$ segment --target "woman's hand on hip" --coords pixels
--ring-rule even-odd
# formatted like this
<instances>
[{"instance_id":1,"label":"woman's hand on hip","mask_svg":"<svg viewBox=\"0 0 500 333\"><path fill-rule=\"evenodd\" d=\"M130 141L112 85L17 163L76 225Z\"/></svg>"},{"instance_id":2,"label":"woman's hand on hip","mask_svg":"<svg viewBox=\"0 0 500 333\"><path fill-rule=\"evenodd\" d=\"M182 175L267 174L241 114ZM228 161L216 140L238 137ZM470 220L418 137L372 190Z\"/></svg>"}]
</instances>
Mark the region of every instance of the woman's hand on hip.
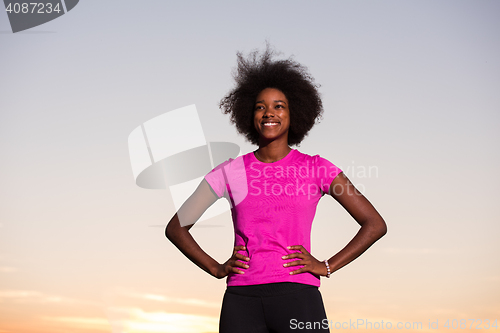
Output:
<instances>
[{"instance_id":1,"label":"woman's hand on hip","mask_svg":"<svg viewBox=\"0 0 500 333\"><path fill-rule=\"evenodd\" d=\"M237 252L238 251L242 251L246 250L246 246L235 246L233 250L233 254L224 264L220 264L216 274L216 277L220 279L226 276L231 273L240 274L244 274L244 271L240 268L246 269L250 266L246 263L251 259Z\"/></svg>"},{"instance_id":2,"label":"woman's hand on hip","mask_svg":"<svg viewBox=\"0 0 500 333\"><path fill-rule=\"evenodd\" d=\"M301 245L295 245L286 247L291 250L299 250L300 252L291 253L281 258L285 260L295 258L299 259L297 260L285 263L283 266L285 267L300 266L298 265L304 266L296 270L290 272L291 275L300 274L300 273L309 272L316 275L321 276L327 276L327 269L325 263L316 259Z\"/></svg>"}]
</instances>

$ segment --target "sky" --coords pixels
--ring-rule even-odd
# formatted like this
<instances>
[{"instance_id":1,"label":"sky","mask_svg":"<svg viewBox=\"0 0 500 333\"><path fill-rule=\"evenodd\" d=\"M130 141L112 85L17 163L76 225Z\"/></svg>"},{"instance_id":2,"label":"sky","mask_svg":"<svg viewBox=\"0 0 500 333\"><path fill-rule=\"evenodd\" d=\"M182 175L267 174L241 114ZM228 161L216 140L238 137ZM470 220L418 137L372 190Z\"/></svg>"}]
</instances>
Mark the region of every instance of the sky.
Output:
<instances>
[{"instance_id":1,"label":"sky","mask_svg":"<svg viewBox=\"0 0 500 333\"><path fill-rule=\"evenodd\" d=\"M264 49L267 39L285 58L290 56L307 67L319 85L325 110L322 120L297 149L311 155L319 154L339 166L385 218L389 233L359 258L323 281L320 288L333 330L378 331L382 321L407 332L474 332L500 322L500 284L498 196L500 155L500 2L487 0L357 1L151 1L147 2L82 0L68 14L23 32L12 33L5 11L0 14L0 333L115 332L216 332L225 281L213 278L188 261L164 236L164 227L176 212L170 190L143 189L135 184L127 140L132 131L152 118L195 103L206 142L234 142L244 154L257 148L244 141L218 107L218 102L234 85L231 74L236 64L236 53ZM335 200L325 196L319 203L312 231L312 254L319 259L331 257L353 237L359 227ZM231 255L234 237L229 211L194 225L192 235L209 254L222 263ZM341 324L354 322L356 327L344 328Z\"/></svg>"}]
</instances>

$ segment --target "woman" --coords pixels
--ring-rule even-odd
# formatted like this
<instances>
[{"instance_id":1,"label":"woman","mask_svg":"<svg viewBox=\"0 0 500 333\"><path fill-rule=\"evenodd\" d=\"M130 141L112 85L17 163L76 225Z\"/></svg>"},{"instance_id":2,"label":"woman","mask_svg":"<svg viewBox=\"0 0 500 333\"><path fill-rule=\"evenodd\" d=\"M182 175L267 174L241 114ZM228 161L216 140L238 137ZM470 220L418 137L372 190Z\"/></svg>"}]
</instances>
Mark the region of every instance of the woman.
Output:
<instances>
[{"instance_id":1,"label":"woman","mask_svg":"<svg viewBox=\"0 0 500 333\"><path fill-rule=\"evenodd\" d=\"M197 189L173 217L166 228L166 235L188 258L205 271L217 278L227 277L227 286L221 311L220 332L294 332L298 329L307 332L329 332L328 323L319 289L319 277L326 277L355 259L386 233L386 224L376 210L335 165L320 156L309 156L289 147L301 142L323 112L322 103L313 79L304 67L292 60L273 60L273 55L269 48L261 55L255 51L246 59L238 52L238 67L235 75L236 87L219 103L223 112L229 114L238 131L259 148L253 152L225 162L207 174ZM327 260L321 261L310 254L310 234L317 203L324 194L329 194L339 202L361 226L354 238L339 252ZM219 263L202 250L188 231L209 206L223 196L230 202L235 234L235 244L232 256L224 263Z\"/></svg>"}]
</instances>

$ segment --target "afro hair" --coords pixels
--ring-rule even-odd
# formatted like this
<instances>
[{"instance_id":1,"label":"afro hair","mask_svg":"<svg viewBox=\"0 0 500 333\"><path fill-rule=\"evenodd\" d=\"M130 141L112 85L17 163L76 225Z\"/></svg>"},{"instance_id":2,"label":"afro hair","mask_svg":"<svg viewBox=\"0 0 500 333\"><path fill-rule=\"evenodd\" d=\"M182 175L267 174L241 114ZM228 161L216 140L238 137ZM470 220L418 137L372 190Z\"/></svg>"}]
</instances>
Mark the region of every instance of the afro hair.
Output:
<instances>
[{"instance_id":1,"label":"afro hair","mask_svg":"<svg viewBox=\"0 0 500 333\"><path fill-rule=\"evenodd\" d=\"M288 136L288 145L299 145L316 122L320 120L323 112L322 102L318 91L319 85L315 84L314 79L309 73L306 67L298 63L291 58L284 60L274 60L274 51L267 45L266 50L261 54L257 51L253 51L245 58L241 52L237 52L237 67L233 74L236 85L220 102L219 106L224 114L230 114L230 121L235 124L238 132L245 136L247 140L253 144L258 145L259 135L254 126L254 110L256 98L261 91L267 88L274 88L279 90L285 95L289 102L290 116L290 126Z\"/></svg>"}]
</instances>

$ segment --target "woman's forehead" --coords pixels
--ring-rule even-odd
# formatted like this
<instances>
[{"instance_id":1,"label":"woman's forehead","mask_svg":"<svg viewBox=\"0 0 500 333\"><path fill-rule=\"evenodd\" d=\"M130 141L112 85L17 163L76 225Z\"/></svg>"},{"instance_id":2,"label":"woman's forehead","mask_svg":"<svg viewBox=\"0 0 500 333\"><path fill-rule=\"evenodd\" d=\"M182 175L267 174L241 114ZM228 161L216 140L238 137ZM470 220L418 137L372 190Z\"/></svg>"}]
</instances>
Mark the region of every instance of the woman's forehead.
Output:
<instances>
[{"instance_id":1,"label":"woman's forehead","mask_svg":"<svg viewBox=\"0 0 500 333\"><path fill-rule=\"evenodd\" d=\"M266 88L264 89L257 95L256 100L257 103L260 102L272 100L277 101L281 101L287 103L288 103L288 99L287 99L285 94L280 90L276 88L273 88L269 87L271 88Z\"/></svg>"}]
</instances>

